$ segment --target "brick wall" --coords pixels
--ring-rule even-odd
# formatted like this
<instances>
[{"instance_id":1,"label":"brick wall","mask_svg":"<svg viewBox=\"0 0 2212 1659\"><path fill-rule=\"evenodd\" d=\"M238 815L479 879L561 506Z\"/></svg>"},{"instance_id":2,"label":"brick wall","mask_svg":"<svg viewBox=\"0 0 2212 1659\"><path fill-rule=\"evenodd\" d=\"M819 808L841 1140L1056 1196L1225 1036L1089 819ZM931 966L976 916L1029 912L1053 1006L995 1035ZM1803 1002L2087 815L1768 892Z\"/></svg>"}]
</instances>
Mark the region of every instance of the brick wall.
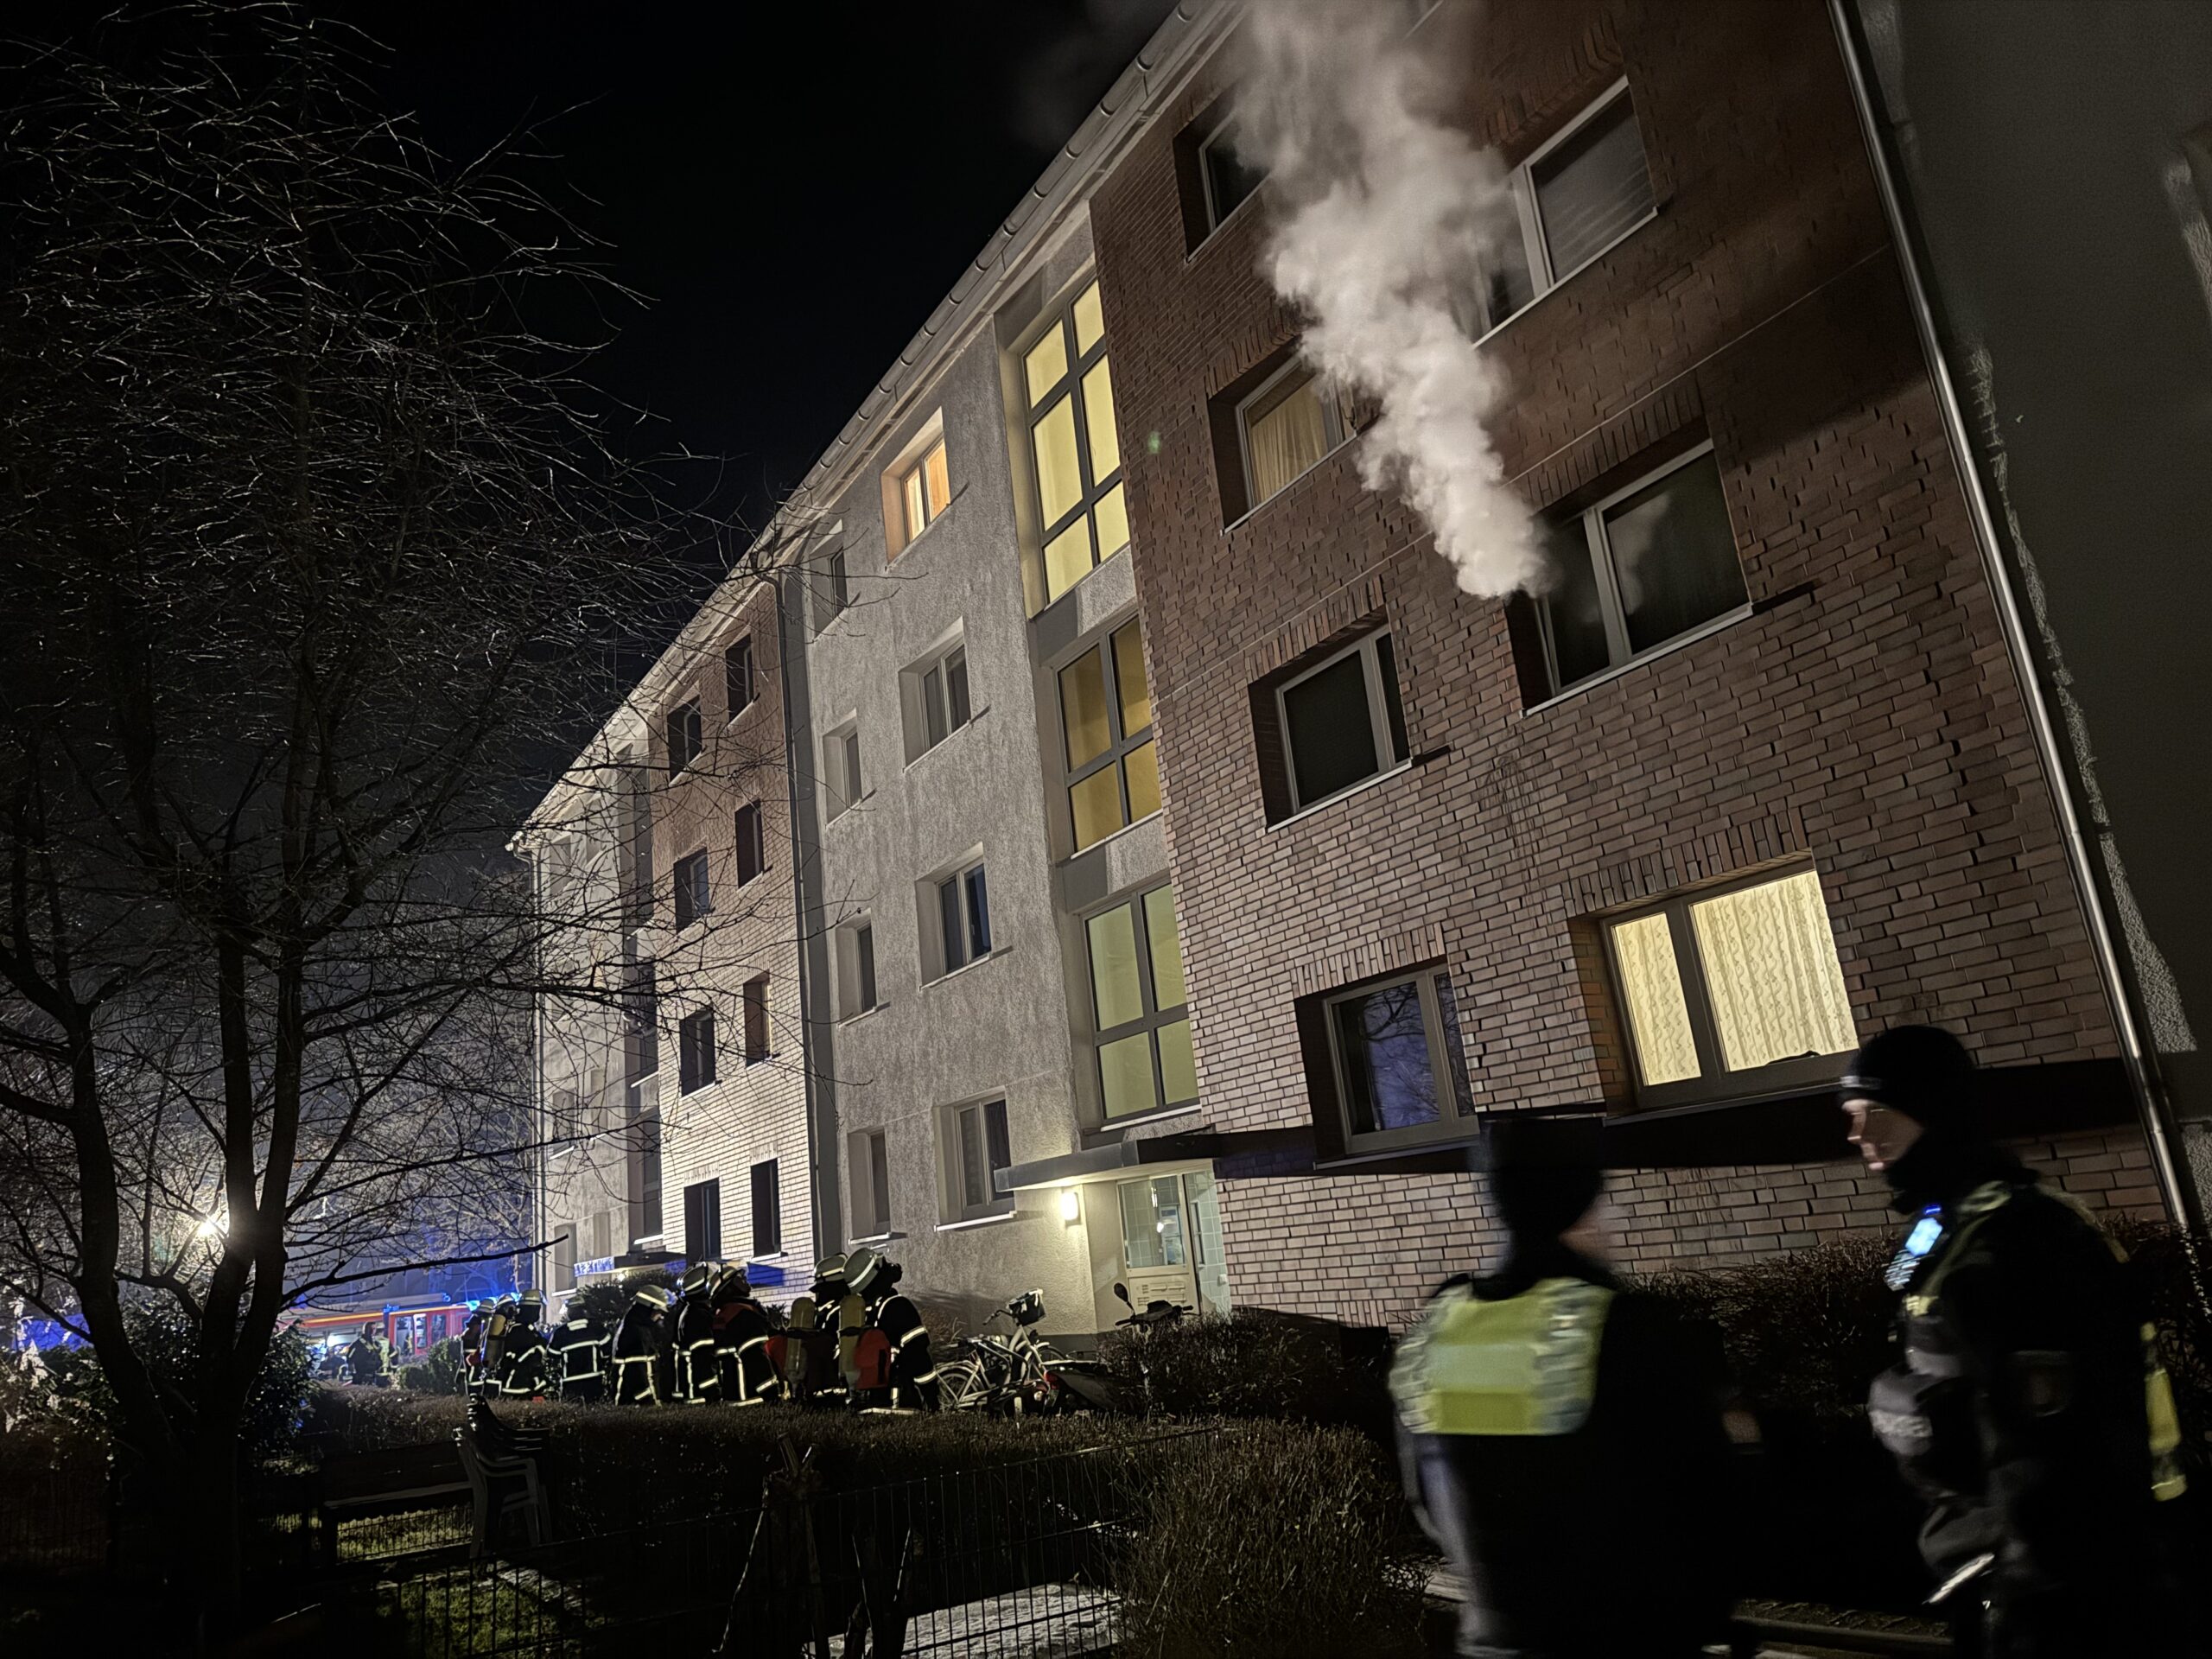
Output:
<instances>
[{"instance_id":1,"label":"brick wall","mask_svg":"<svg viewBox=\"0 0 2212 1659\"><path fill-rule=\"evenodd\" d=\"M1186 248L1171 150L1176 131L1221 92L1219 67L1191 86L1093 201L1122 429L1128 445L1136 565L1161 742L1169 831L1208 1122L1234 1130L1312 1122L1292 1011L1294 998L1355 976L1357 963L1440 955L1454 987L1475 1104L1486 1110L1623 1096L1626 1072L1584 918L1592 912L1784 859L1817 865L1859 1031L1913 1018L1952 1025L1990 1063L2112 1056L2115 1041L2013 677L1903 298L1826 15L1815 0L1745 0L1695 7L1605 0L1495 0L1465 50L1471 119L1514 160L1624 73L1631 85L1660 216L1487 341L1517 390L1492 427L1506 469L1534 507L1550 506L1669 440L1712 439L1754 614L1548 707L1528 711L1504 604L1463 595L1406 508L1363 490L1346 450L1225 531L1207 401L1297 333L1259 275L1264 197L1192 253ZM1349 1176L1224 1184L1231 1290L1240 1302L1400 1306L1488 1249L1484 1216L1464 1177ZM1355 620L1381 611L1395 631L1414 766L1287 823L1267 826L1249 690L1254 681ZM1880 1193L1840 1166L1643 1174L1624 1187L1629 1251L1637 1265L1719 1262L1886 1221ZM2069 1186L2129 1207L2151 1204L2139 1141L2122 1133L2041 1149Z\"/></svg>"}]
</instances>

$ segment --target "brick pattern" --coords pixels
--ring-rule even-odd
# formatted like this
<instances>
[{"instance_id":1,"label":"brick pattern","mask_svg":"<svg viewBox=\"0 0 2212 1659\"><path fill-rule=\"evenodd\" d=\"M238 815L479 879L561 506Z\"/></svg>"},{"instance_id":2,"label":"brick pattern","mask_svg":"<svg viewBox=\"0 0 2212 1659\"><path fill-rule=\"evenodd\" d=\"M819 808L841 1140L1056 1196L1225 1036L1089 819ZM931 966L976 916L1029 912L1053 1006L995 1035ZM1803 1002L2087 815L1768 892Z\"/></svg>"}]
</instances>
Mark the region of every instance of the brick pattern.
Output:
<instances>
[{"instance_id":1,"label":"brick pattern","mask_svg":"<svg viewBox=\"0 0 2212 1659\"><path fill-rule=\"evenodd\" d=\"M1457 995L1468 1072L1484 1110L1622 1097L1627 1077L1589 912L1783 858L1818 866L1859 1028L1919 1018L1953 1026L1992 1064L2113 1055L2116 1041L1945 438L1910 323L1825 13L1816 1L1497 0L1472 47L1470 111L1511 156L1626 73L1662 207L1659 216L1487 342L1518 390L1492 426L1507 472L1534 505L1561 501L1699 427L1713 442L1754 614L1548 707L1529 710L1505 605L1462 595L1408 509L1365 491L1342 453L1224 531L1207 401L1297 332L1258 273L1264 215L1249 212L1186 252L1170 149L1175 131L1221 88L1219 67L1200 76L1103 186L1092 204L1123 432L1158 436L1128 446L1135 543L1207 1122L1233 1130L1311 1122L1292 1001L1414 940L1438 939ZM1222 1202L1233 1294L1242 1302L1397 1307L1488 1249L1486 1217L1465 1179L1382 1177L1227 1181ZM1378 608L1394 628L1417 766L1292 822L1268 828L1249 692L1255 678ZM1625 1189L1633 1263L1710 1265L1885 1222L1880 1192L1845 1167L1643 1174ZM2145 1201L2140 1141L2122 1133L2044 1149L2069 1185L2120 1208Z\"/></svg>"}]
</instances>

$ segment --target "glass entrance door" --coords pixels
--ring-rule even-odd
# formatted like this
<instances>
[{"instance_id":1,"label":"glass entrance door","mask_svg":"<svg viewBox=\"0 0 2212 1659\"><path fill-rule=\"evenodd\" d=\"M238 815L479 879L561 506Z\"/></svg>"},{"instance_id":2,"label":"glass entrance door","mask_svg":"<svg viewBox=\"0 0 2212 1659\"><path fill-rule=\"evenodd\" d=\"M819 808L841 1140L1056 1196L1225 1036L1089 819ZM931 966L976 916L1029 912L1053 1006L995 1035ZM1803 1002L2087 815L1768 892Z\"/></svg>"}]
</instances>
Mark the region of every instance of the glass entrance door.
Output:
<instances>
[{"instance_id":1,"label":"glass entrance door","mask_svg":"<svg viewBox=\"0 0 2212 1659\"><path fill-rule=\"evenodd\" d=\"M1228 1294L1217 1198L1210 1170L1128 1179L1116 1185L1122 1224L1124 1277L1132 1300L1140 1310L1154 1299L1177 1302L1202 1312L1227 1313Z\"/></svg>"}]
</instances>

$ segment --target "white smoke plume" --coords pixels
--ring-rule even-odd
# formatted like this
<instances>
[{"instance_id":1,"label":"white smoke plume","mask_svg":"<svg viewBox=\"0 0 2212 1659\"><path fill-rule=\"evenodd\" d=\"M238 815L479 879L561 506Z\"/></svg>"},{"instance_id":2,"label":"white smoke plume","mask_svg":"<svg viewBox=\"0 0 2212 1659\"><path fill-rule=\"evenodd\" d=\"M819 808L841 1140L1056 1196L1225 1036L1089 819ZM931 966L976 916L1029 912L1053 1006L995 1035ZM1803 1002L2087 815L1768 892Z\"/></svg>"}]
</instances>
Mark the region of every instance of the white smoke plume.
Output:
<instances>
[{"instance_id":1,"label":"white smoke plume","mask_svg":"<svg viewBox=\"0 0 2212 1659\"><path fill-rule=\"evenodd\" d=\"M1503 376L1473 348L1460 321L1498 251L1519 234L1505 167L1444 118L1450 88L1435 68L1440 18L1409 39L1410 10L1386 0L1254 0L1245 28L1247 55L1236 105L1236 148L1246 163L1268 170L1274 221L1266 264L1274 288L1309 319L1301 354L1336 385L1379 404L1381 415L1361 436L1360 472L1370 488L1398 490L1424 518L1466 593L1491 597L1547 586L1547 566L1529 512L1506 480L1483 422L1508 391Z\"/></svg>"}]
</instances>

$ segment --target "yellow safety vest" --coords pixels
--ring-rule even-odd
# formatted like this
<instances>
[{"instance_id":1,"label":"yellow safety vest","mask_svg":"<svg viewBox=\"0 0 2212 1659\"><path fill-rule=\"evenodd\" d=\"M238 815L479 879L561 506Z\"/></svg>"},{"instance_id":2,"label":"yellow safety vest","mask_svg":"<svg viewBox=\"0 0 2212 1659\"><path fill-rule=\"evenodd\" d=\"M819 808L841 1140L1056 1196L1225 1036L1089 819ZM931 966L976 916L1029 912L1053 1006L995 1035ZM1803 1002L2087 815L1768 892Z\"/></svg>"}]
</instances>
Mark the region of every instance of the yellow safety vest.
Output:
<instances>
[{"instance_id":1,"label":"yellow safety vest","mask_svg":"<svg viewBox=\"0 0 2212 1659\"><path fill-rule=\"evenodd\" d=\"M1391 1390L1407 1426L1414 1433L1446 1435L1554 1436L1573 1433L1586 1423L1594 1401L1599 1356L1611 1290L1576 1279L1554 1277L1511 1299L1484 1301L1465 1286L1452 1286L1436 1297L1400 1347L1390 1376Z\"/></svg>"}]
</instances>

